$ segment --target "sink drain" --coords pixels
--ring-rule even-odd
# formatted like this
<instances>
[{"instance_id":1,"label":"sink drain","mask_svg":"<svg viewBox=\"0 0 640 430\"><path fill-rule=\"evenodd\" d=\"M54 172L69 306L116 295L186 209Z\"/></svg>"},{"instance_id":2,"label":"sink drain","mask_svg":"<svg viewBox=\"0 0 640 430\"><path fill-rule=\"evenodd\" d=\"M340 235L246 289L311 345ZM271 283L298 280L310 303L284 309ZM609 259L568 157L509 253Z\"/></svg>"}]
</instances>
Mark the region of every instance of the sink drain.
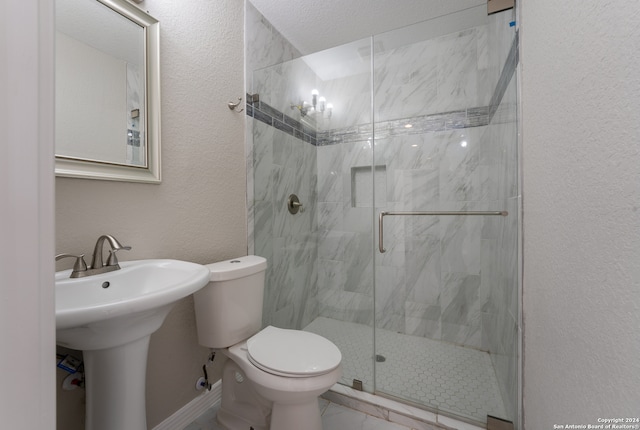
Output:
<instances>
[{"instance_id":1,"label":"sink drain","mask_svg":"<svg viewBox=\"0 0 640 430\"><path fill-rule=\"evenodd\" d=\"M386 357L382 356L384 355L376 354L375 358L376 362L384 362L386 361Z\"/></svg>"}]
</instances>

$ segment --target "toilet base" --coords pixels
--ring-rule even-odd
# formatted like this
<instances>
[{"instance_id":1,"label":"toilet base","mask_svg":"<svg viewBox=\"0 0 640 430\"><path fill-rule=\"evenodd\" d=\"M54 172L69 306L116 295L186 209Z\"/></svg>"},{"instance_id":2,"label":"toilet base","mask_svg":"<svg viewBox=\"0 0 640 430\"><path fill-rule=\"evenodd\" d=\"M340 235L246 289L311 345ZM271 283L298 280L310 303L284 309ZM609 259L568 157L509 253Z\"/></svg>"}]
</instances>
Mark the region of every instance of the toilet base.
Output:
<instances>
[{"instance_id":1,"label":"toilet base","mask_svg":"<svg viewBox=\"0 0 640 430\"><path fill-rule=\"evenodd\" d=\"M284 430L322 430L320 410L317 396L310 401L303 404L288 405L275 403L273 405L270 425L271 429Z\"/></svg>"},{"instance_id":2,"label":"toilet base","mask_svg":"<svg viewBox=\"0 0 640 430\"><path fill-rule=\"evenodd\" d=\"M299 392L279 391L259 385L247 377L247 373L231 358L240 359L228 350L220 350L230 358L225 362L222 372L222 399L217 417L218 423L227 430L292 430L322 430L322 421L320 417L320 407L318 403L318 396L328 389L324 383L306 387L307 391L303 393ZM341 369L337 367L330 375L330 381L336 381L339 377ZM263 372L250 364L247 359L245 364L254 372L253 377ZM306 377L294 382L309 381ZM273 397L270 401L266 396Z\"/></svg>"},{"instance_id":3,"label":"toilet base","mask_svg":"<svg viewBox=\"0 0 640 430\"><path fill-rule=\"evenodd\" d=\"M222 379L222 401L217 417L218 422L227 430L299 430L322 430L321 416L318 397L339 379L341 372L340 366L326 375L310 378L285 378L267 374L255 367L249 362L241 344L220 351L230 359L224 363ZM244 367L237 362L241 362Z\"/></svg>"},{"instance_id":4,"label":"toilet base","mask_svg":"<svg viewBox=\"0 0 640 430\"><path fill-rule=\"evenodd\" d=\"M221 405L217 415L218 422L227 430L245 430L252 428L255 430L269 430L269 424L271 416L272 403L265 399L256 392L251 382L237 364L231 360L227 360L224 365L222 379L222 394Z\"/></svg>"}]
</instances>

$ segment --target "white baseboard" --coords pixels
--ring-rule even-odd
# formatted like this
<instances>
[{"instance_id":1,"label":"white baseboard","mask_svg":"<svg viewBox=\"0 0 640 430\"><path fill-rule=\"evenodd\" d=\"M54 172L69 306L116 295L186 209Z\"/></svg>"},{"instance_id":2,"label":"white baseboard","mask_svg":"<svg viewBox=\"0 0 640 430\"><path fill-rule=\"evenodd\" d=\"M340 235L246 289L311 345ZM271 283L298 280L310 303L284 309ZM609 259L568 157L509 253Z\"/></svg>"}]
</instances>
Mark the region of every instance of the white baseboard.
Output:
<instances>
[{"instance_id":1,"label":"white baseboard","mask_svg":"<svg viewBox=\"0 0 640 430\"><path fill-rule=\"evenodd\" d=\"M221 400L221 394L222 390L221 383L219 379L212 387L211 391L206 391L191 401L152 429L155 430L172 430L183 429L214 405Z\"/></svg>"}]
</instances>

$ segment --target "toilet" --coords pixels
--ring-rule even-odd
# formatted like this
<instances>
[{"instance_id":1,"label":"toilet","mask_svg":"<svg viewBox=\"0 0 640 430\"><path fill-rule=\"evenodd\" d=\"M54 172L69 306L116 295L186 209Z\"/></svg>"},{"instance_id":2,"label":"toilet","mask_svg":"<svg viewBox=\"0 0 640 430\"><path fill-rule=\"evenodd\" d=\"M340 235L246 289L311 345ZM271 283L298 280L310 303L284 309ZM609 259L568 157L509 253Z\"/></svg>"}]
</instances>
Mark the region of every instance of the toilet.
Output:
<instances>
[{"instance_id":1,"label":"toilet","mask_svg":"<svg viewBox=\"0 0 640 430\"><path fill-rule=\"evenodd\" d=\"M199 343L220 352L229 358L223 367L221 404L217 417L220 424L229 430L322 430L318 397L338 381L341 375L341 353L335 345L324 337L305 331L285 329L269 326L262 330L262 314L265 274L267 263L265 258L257 256L248 256L206 265L210 271L210 283L194 294L196 321Z\"/></svg>"}]
</instances>

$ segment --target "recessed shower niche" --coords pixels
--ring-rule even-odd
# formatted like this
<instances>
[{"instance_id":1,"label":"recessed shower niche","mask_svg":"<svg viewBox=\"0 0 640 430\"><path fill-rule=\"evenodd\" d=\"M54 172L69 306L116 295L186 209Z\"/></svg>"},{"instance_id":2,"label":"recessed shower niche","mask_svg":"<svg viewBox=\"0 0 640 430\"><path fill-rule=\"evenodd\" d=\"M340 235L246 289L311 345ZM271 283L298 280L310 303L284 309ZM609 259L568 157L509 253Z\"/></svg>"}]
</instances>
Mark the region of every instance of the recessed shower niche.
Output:
<instances>
[{"instance_id":1,"label":"recessed shower niche","mask_svg":"<svg viewBox=\"0 0 640 430\"><path fill-rule=\"evenodd\" d=\"M386 206L387 185L387 176L386 165L377 165L372 168L372 166L361 166L351 167L351 179L350 183L351 203L351 207L365 207L369 208L373 207L374 201L377 206ZM371 189L372 175L373 170L375 185L375 201L373 198Z\"/></svg>"}]
</instances>

